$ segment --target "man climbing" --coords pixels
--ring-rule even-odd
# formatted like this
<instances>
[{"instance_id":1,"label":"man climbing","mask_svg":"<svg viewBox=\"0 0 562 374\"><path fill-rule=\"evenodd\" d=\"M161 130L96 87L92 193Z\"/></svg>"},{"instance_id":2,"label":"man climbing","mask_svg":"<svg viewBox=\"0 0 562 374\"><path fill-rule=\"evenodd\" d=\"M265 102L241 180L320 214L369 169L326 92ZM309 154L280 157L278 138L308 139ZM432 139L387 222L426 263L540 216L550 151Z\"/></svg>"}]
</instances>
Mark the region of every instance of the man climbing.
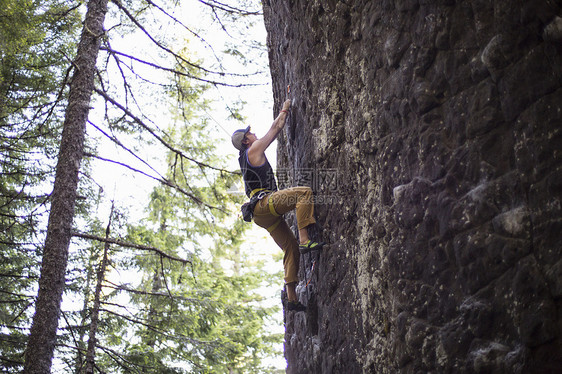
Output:
<instances>
[{"instance_id":1,"label":"man climbing","mask_svg":"<svg viewBox=\"0 0 562 374\"><path fill-rule=\"evenodd\" d=\"M292 311L303 311L307 308L299 302L296 292L296 285L298 281L299 252L306 253L312 250L320 250L324 244L315 242L309 239L308 227L316 222L313 216L314 207L312 199L312 190L308 187L296 187L278 190L273 170L266 157L265 151L276 138L284 127L291 104L291 100L287 99L284 103L281 111L266 134L259 140L254 133L250 132L250 126L235 131L232 136L232 142L235 148L240 151L239 162L245 185L245 191L250 200L251 207L249 212L257 225L266 229L277 244L284 252L283 262L285 274L285 280L288 302L288 309ZM296 213L300 244L282 216L296 208Z\"/></svg>"}]
</instances>

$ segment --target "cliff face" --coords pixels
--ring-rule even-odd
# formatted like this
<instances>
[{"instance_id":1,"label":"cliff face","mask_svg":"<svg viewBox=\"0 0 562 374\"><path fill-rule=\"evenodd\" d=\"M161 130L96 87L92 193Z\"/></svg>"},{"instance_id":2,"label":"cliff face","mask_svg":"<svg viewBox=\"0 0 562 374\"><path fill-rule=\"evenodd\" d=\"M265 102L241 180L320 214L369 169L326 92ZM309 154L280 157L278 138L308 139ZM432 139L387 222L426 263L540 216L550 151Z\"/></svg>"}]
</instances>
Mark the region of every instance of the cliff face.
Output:
<instances>
[{"instance_id":1,"label":"cliff face","mask_svg":"<svg viewBox=\"0 0 562 374\"><path fill-rule=\"evenodd\" d=\"M560 372L562 351L562 110L562 9L559 1L498 0L492 1L416 0L350 1L322 0L263 0L276 108L285 100L287 84L294 103L285 131L279 142L278 165L281 185L312 185L317 197L318 236L330 243L310 272L315 255L302 255L300 297L309 307L306 313L287 314L285 347L289 373L339 373L450 372L537 373Z\"/></svg>"}]
</instances>

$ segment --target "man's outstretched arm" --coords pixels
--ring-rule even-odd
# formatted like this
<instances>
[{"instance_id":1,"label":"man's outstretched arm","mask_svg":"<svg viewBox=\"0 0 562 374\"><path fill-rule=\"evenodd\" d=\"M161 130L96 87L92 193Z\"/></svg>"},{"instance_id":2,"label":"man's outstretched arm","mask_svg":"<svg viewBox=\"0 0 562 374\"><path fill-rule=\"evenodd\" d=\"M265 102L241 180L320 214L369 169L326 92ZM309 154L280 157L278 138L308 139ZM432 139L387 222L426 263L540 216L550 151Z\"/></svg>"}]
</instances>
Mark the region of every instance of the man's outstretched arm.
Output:
<instances>
[{"instance_id":1,"label":"man's outstretched arm","mask_svg":"<svg viewBox=\"0 0 562 374\"><path fill-rule=\"evenodd\" d=\"M248 156L252 164L257 165L262 165L265 161L265 151L269 146L276 138L283 128L285 124L291 104L291 100L287 99L283 104L281 111L274 121L271 127L265 135L261 138L256 140L251 146L248 151Z\"/></svg>"}]
</instances>

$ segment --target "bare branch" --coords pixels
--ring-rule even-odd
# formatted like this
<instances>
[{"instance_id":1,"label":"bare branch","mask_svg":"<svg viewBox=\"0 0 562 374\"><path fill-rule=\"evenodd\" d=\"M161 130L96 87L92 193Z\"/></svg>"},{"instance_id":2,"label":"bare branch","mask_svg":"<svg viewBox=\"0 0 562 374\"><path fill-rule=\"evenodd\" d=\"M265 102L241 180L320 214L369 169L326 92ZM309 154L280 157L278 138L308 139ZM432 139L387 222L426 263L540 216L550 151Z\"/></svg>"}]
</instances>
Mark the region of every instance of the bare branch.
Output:
<instances>
[{"instance_id":1,"label":"bare branch","mask_svg":"<svg viewBox=\"0 0 562 374\"><path fill-rule=\"evenodd\" d=\"M126 151L138 160L144 164L157 174L160 178L165 179L161 174L146 161L139 156L126 146L114 136L110 135L103 130L101 128L90 121L87 122L90 124L99 131L105 136L120 147Z\"/></svg>"},{"instance_id":2,"label":"bare branch","mask_svg":"<svg viewBox=\"0 0 562 374\"><path fill-rule=\"evenodd\" d=\"M160 136L157 134L147 125L139 118L132 113L126 108L122 105L117 102L104 92L96 88L95 91L102 96L108 101L120 109L125 113L138 124L146 130L153 136L162 144L167 148L173 152L178 154L182 157L198 165L199 167L206 168L230 174L234 174L237 175L238 173L215 167L202 162L196 160L188 156L180 150L176 148L167 142Z\"/></svg>"},{"instance_id":3,"label":"bare branch","mask_svg":"<svg viewBox=\"0 0 562 374\"><path fill-rule=\"evenodd\" d=\"M248 77L254 74L239 74L220 72L212 71L194 63L186 59L173 51L155 39L140 23L123 5L120 0L112 0L113 3L116 4L119 9L123 11L128 18L152 41L155 45L169 54L175 57L178 62L187 64L187 65L206 73L215 75L226 76L231 76ZM225 83L215 82L212 84L217 84L222 85L231 86ZM238 86L232 86L234 87L239 87L245 85L240 85ZM192 77L196 80L198 78Z\"/></svg>"},{"instance_id":4,"label":"bare branch","mask_svg":"<svg viewBox=\"0 0 562 374\"><path fill-rule=\"evenodd\" d=\"M186 264L187 263L191 264L191 261L173 256L166 253L158 248L144 245L127 242L118 239L106 238L84 233L72 232L71 235L75 237L78 237L86 239L94 240L106 243L118 245L123 247L127 247L142 250L155 252L162 257L168 258L168 259Z\"/></svg>"},{"instance_id":5,"label":"bare branch","mask_svg":"<svg viewBox=\"0 0 562 374\"><path fill-rule=\"evenodd\" d=\"M117 51L108 47L101 48L101 49L108 52L113 55L117 62L123 62L115 56L117 55L122 56L132 60L159 70L165 71L177 75L185 77L205 83L218 86L223 86L236 88L262 85L264 84L252 83L242 83L234 84L201 78L195 75L184 72L177 69L165 67L139 58L125 53L123 52ZM256 75L260 73L255 73L252 75ZM231 74L232 76L237 75L235 74ZM244 76L250 76L249 74Z\"/></svg>"},{"instance_id":6,"label":"bare branch","mask_svg":"<svg viewBox=\"0 0 562 374\"><path fill-rule=\"evenodd\" d=\"M234 14L238 14L243 16L256 15L260 15L263 13L259 11L250 12L246 10L238 8L213 0L207 1L199 0L199 2L212 8L213 10L218 9L228 13Z\"/></svg>"},{"instance_id":7,"label":"bare branch","mask_svg":"<svg viewBox=\"0 0 562 374\"><path fill-rule=\"evenodd\" d=\"M72 326L68 319L67 314L65 311L61 311L61 314L67 326L69 327L68 330L69 331L73 341L76 346L79 346L79 338L76 337L75 330L75 329L70 327Z\"/></svg>"},{"instance_id":8,"label":"bare branch","mask_svg":"<svg viewBox=\"0 0 562 374\"><path fill-rule=\"evenodd\" d=\"M167 12L167 11L158 5L156 5L153 1L149 0L145 0L146 2L154 7L160 11L165 15L171 19L202 42L206 47L207 48L211 50L216 59L220 62L220 60L214 50L214 47L209 43L201 36L175 17Z\"/></svg>"},{"instance_id":9,"label":"bare branch","mask_svg":"<svg viewBox=\"0 0 562 374\"><path fill-rule=\"evenodd\" d=\"M164 178L158 178L150 175L142 171L132 167L131 166L121 162L109 159L93 154L85 152L84 155L85 157L89 157L116 164L155 180L165 185L174 189L187 196L193 200L198 204L202 205L210 209L215 209L222 212L227 212L223 209L206 203L194 195L186 191L180 187L176 184Z\"/></svg>"}]
</instances>

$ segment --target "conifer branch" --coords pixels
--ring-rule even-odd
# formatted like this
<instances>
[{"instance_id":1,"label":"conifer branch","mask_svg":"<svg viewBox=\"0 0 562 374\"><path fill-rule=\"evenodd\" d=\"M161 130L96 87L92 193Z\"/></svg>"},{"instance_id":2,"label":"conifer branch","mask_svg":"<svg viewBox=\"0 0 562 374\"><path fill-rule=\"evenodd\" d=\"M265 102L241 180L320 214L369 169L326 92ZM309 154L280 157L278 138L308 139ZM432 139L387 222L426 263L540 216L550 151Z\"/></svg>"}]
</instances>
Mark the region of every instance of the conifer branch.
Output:
<instances>
[{"instance_id":1,"label":"conifer branch","mask_svg":"<svg viewBox=\"0 0 562 374\"><path fill-rule=\"evenodd\" d=\"M144 291L131 288L126 285L122 284L117 284L107 280L105 280L105 287L113 289L119 291L125 291L131 293L140 295L170 298L191 302L195 304L205 305L206 304L208 305L216 302L215 300L207 299L189 298L184 296L176 295L172 295L168 293L152 292L148 291ZM108 304L107 302L103 302L104 304Z\"/></svg>"},{"instance_id":2,"label":"conifer branch","mask_svg":"<svg viewBox=\"0 0 562 374\"><path fill-rule=\"evenodd\" d=\"M141 325L145 327L153 332L161 335L165 337L171 337L171 335L164 330L158 327L145 322L137 318L129 317L111 310L102 308L99 310L120 318L122 318L132 323ZM174 337L178 337L183 340L195 345L200 345L219 346L220 344L218 340L212 341L204 341L198 340L182 334L176 332Z\"/></svg>"}]
</instances>

